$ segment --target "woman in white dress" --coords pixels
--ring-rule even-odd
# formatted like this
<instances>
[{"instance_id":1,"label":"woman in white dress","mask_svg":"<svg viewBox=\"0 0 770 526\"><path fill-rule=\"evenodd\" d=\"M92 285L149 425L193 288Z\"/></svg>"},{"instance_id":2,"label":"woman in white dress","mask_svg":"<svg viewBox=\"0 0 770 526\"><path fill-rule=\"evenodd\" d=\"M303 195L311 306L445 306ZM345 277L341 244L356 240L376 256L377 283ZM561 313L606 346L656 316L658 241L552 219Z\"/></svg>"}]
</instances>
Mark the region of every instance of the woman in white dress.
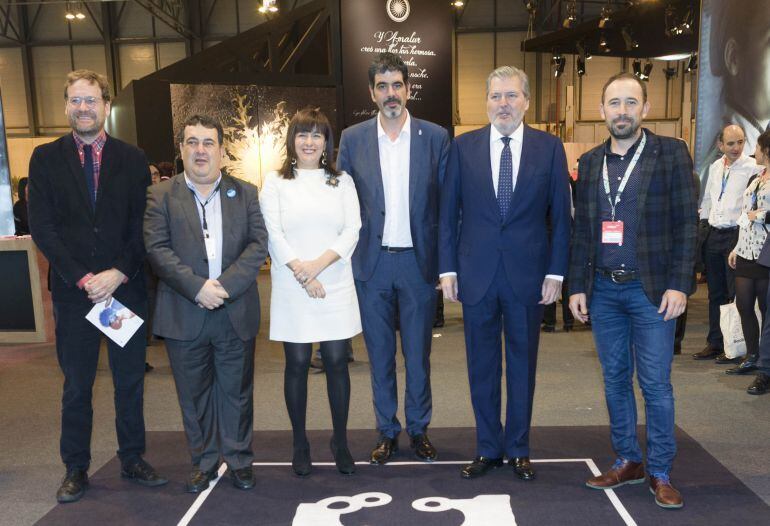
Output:
<instances>
[{"instance_id":1,"label":"woman in white dress","mask_svg":"<svg viewBox=\"0 0 770 526\"><path fill-rule=\"evenodd\" d=\"M260 204L269 236L268 246L271 258L271 275L270 340L284 342L285 357L284 394L293 430L293 471L300 476L307 476L312 469L306 432L307 380L313 342L319 342L327 380L327 389L333 424L331 447L338 470L344 474L352 474L356 469L347 445L346 432L350 394L350 385L346 340L362 331L350 259L356 246L361 225L358 199L351 176L337 170L332 162L333 136L328 118L316 108L298 111L289 124L286 141L287 157L280 171L268 174L260 194Z\"/></svg>"}]
</instances>

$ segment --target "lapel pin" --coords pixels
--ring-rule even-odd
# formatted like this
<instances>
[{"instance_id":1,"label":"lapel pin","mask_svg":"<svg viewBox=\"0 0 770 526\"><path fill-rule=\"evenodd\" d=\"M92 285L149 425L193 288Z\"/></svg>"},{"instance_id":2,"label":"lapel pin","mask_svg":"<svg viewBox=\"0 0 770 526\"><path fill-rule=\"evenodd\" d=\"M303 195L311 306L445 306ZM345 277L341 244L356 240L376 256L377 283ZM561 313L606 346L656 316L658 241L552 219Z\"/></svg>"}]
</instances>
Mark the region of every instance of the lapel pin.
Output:
<instances>
[{"instance_id":1,"label":"lapel pin","mask_svg":"<svg viewBox=\"0 0 770 526\"><path fill-rule=\"evenodd\" d=\"M236 194L236 193L235 189L231 188L227 190L226 194L228 198L234 198Z\"/></svg>"}]
</instances>

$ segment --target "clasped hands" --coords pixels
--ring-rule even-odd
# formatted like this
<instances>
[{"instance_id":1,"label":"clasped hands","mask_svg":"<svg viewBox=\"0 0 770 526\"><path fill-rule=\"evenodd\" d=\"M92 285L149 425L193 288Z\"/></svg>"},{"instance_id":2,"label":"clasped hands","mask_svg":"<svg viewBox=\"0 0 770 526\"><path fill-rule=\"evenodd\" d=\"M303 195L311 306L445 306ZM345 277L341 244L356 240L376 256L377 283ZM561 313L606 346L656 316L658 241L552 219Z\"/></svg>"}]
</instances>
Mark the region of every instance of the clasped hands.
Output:
<instances>
[{"instance_id":1,"label":"clasped hands","mask_svg":"<svg viewBox=\"0 0 770 526\"><path fill-rule=\"evenodd\" d=\"M209 310L213 310L223 305L225 300L229 298L229 294L217 279L207 279L204 284L196 296L195 301L200 308L205 308Z\"/></svg>"},{"instance_id":2,"label":"clasped hands","mask_svg":"<svg viewBox=\"0 0 770 526\"><path fill-rule=\"evenodd\" d=\"M316 279L324 267L320 261L314 260L303 261L299 260L294 260L287 265L293 273L295 278L300 285L305 290L309 297L319 299L324 298L326 294L323 285Z\"/></svg>"},{"instance_id":3,"label":"clasped hands","mask_svg":"<svg viewBox=\"0 0 770 526\"><path fill-rule=\"evenodd\" d=\"M83 286L90 300L94 303L99 303L107 300L111 298L114 292L126 277L122 272L114 268L100 272L89 279Z\"/></svg>"}]
</instances>

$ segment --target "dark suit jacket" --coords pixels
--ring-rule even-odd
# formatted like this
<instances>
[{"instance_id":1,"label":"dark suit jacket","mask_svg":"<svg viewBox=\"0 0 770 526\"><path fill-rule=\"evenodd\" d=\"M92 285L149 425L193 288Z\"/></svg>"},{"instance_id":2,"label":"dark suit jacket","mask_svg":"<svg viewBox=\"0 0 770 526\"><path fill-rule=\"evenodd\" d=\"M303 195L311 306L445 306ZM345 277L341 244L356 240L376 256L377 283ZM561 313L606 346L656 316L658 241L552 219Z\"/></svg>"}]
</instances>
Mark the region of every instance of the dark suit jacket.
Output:
<instances>
[{"instance_id":1,"label":"dark suit jacket","mask_svg":"<svg viewBox=\"0 0 770 526\"><path fill-rule=\"evenodd\" d=\"M449 145L448 131L437 125L411 116L409 194L410 230L417 261L424 279L431 283L437 281L437 233L439 198L439 189L443 181ZM380 256L385 220L385 204L377 134L377 115L375 117L346 129L342 133L337 161L337 168L346 172L354 179L361 210L362 225L358 244L352 258L354 278L365 282L370 279Z\"/></svg>"},{"instance_id":2,"label":"dark suit jacket","mask_svg":"<svg viewBox=\"0 0 770 526\"><path fill-rule=\"evenodd\" d=\"M149 260L159 279L153 323L153 332L159 336L186 341L196 339L202 328L206 311L196 304L195 298L208 277L208 266L201 224L194 196L186 184L182 173L149 188L144 224L144 237ZM259 206L256 186L223 174L220 187L223 238L222 274L217 278L230 296L224 306L236 333L242 341L254 338L258 332L260 320L260 306L256 280L259 270L267 255L267 233Z\"/></svg>"},{"instance_id":3,"label":"dark suit jacket","mask_svg":"<svg viewBox=\"0 0 770 526\"><path fill-rule=\"evenodd\" d=\"M686 143L678 139L654 135L646 129L647 143L640 159L640 172L642 180L638 200L637 260L642 284L648 299L655 305L659 304L665 291L670 289L692 294L695 288L693 279L697 233L697 210L698 194L693 176L693 165ZM599 199L606 199L602 183L602 169L605 145L603 143L582 156L580 160L575 211L575 225L572 238L569 283L569 294L585 293L590 297L594 273L600 245L601 227L599 217Z\"/></svg>"},{"instance_id":4,"label":"dark suit jacket","mask_svg":"<svg viewBox=\"0 0 770 526\"><path fill-rule=\"evenodd\" d=\"M546 274L566 276L571 216L569 178L564 147L556 137L525 125L520 166L510 208L506 218L502 221L493 184L490 153L490 125L456 137L451 146L446 180L441 193L440 256L440 273L454 272L458 274L459 297L463 303L474 305L480 301L490 286L501 258L508 280L521 304L536 305L542 298L542 284ZM553 233L549 236L546 219L549 215Z\"/></svg>"},{"instance_id":5,"label":"dark suit jacket","mask_svg":"<svg viewBox=\"0 0 770 526\"><path fill-rule=\"evenodd\" d=\"M36 147L30 160L29 177L29 217L31 233L36 244L49 261L51 267L50 286L53 300L63 302L89 302L86 292L77 288L76 283L89 272L96 273L115 267L128 277L128 282L119 286L113 296L129 307L147 299L142 269L145 253L142 235L142 220L144 212L146 187L150 184L149 168L143 152L135 147L108 136L102 155L96 206L93 211L73 136L69 133L53 142Z\"/></svg>"}]
</instances>

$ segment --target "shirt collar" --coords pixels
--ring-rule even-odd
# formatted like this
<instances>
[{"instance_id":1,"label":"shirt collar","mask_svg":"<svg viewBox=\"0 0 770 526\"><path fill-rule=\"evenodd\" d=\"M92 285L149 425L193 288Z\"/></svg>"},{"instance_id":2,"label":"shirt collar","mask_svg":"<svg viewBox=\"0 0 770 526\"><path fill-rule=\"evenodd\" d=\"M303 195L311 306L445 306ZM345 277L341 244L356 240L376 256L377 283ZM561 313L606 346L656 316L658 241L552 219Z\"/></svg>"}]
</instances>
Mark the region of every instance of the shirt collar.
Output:
<instances>
[{"instance_id":1,"label":"shirt collar","mask_svg":"<svg viewBox=\"0 0 770 526\"><path fill-rule=\"evenodd\" d=\"M730 168L737 167L749 162L753 159L744 152L743 154L730 165L729 164ZM721 158L722 166L727 167L727 158L724 154Z\"/></svg>"},{"instance_id":2,"label":"shirt collar","mask_svg":"<svg viewBox=\"0 0 770 526\"><path fill-rule=\"evenodd\" d=\"M406 118L403 125L402 129L399 133L399 137L405 134L407 137L410 136L411 126L411 118L408 110L404 109L406 113ZM382 126L380 118L380 114L379 111L376 118L377 124L377 131L378 139L382 139L380 138L388 136Z\"/></svg>"},{"instance_id":3,"label":"shirt collar","mask_svg":"<svg viewBox=\"0 0 770 526\"><path fill-rule=\"evenodd\" d=\"M99 153L103 148L107 138L106 132L102 129L95 139L91 144L93 151ZM73 130L72 134L77 147L79 151L83 151L83 146L88 143L85 143Z\"/></svg>"},{"instance_id":4,"label":"shirt collar","mask_svg":"<svg viewBox=\"0 0 770 526\"><path fill-rule=\"evenodd\" d=\"M521 144L523 140L524 122L523 124L523 120L510 136L514 142ZM490 125L490 143L493 144L501 139L504 135L500 133L494 125Z\"/></svg>"},{"instance_id":5,"label":"shirt collar","mask_svg":"<svg viewBox=\"0 0 770 526\"><path fill-rule=\"evenodd\" d=\"M200 195L197 189L187 175L186 172L183 172L184 179L186 184L188 188L194 192L197 196L201 196ZM220 173L215 183L214 189L215 188L221 183L222 175L220 170Z\"/></svg>"},{"instance_id":6,"label":"shirt collar","mask_svg":"<svg viewBox=\"0 0 770 526\"><path fill-rule=\"evenodd\" d=\"M630 154L632 156L635 152L646 132L642 128L642 132L637 140L628 150L625 154L622 155L612 152L611 147L611 138L608 138L605 142L605 147L604 151L606 156L611 156L627 158Z\"/></svg>"}]
</instances>

